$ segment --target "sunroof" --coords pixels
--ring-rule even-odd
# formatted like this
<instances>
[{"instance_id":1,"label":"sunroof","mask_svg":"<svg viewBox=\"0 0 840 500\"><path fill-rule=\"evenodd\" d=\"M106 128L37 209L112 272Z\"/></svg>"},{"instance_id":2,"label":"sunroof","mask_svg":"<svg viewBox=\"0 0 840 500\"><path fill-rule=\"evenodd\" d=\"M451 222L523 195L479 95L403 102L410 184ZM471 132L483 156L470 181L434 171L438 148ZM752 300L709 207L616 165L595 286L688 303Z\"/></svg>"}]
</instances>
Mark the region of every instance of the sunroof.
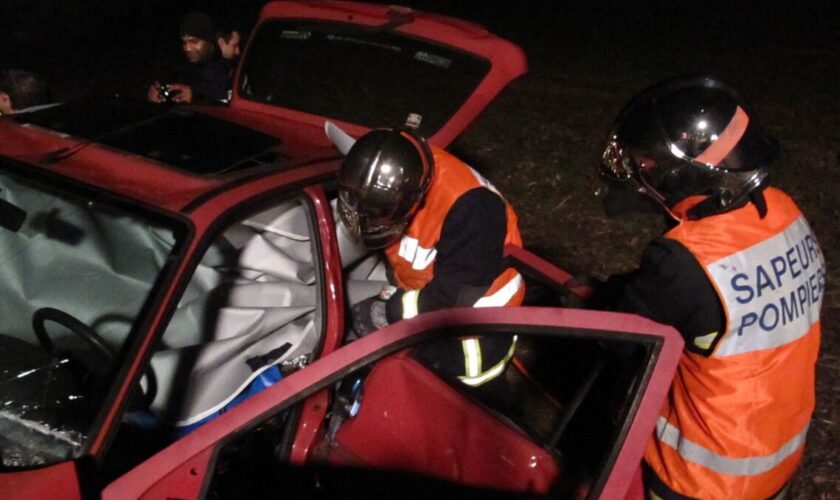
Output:
<instances>
[{"instance_id":1,"label":"sunroof","mask_svg":"<svg viewBox=\"0 0 840 500\"><path fill-rule=\"evenodd\" d=\"M237 124L196 112L186 107L161 105L138 101L114 98L70 102L36 112L15 115L16 121L32 124L151 159L197 175L211 175L258 164L271 164L285 159L276 151L281 142L276 138Z\"/></svg>"}]
</instances>

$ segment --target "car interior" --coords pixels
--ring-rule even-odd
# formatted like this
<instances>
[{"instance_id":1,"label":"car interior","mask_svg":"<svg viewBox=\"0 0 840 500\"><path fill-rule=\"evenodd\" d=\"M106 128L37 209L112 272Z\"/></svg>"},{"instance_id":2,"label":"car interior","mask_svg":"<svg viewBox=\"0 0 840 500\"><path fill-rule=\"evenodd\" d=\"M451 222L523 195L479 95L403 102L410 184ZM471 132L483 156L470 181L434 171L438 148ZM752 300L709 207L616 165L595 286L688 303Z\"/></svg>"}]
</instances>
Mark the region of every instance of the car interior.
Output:
<instances>
[{"instance_id":1,"label":"car interior","mask_svg":"<svg viewBox=\"0 0 840 500\"><path fill-rule=\"evenodd\" d=\"M652 352L648 345L611 339L585 331L569 331L558 337L535 332L509 331L519 336L516 355L500 383L489 388L471 388L434 370L409 349L375 360L327 388L330 398L316 442L303 463L290 463L290 452L301 425L299 404L270 416L223 442L213 474L209 498L260 494L261 481L271 481L287 467L344 468L418 474L426 478L501 491L578 495L589 490L616 453ZM156 434L160 441L140 440L150 449L125 451L135 457L127 463L108 457L114 477L187 432L217 416L251 394L317 359L322 340L323 302L317 286L321 272L317 247L310 238L315 228L305 197L286 201L235 222L211 243L195 271L151 362L154 396L148 409L130 412L114 446L119 456L120 441L138 443L137 435ZM383 258L356 245L339 224L336 230L344 271L346 300L351 304L378 293L387 280ZM262 383L259 378L274 368L279 376ZM462 330L450 334L455 337L482 333Z\"/></svg>"}]
</instances>

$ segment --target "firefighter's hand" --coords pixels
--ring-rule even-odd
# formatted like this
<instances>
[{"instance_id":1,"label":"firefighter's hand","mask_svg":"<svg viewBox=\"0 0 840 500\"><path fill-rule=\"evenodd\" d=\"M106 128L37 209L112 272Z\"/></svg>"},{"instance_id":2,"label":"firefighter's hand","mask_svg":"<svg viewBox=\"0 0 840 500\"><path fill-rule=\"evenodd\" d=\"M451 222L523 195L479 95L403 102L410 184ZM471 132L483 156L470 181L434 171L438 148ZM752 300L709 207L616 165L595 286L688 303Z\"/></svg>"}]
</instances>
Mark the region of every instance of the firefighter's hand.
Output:
<instances>
[{"instance_id":1,"label":"firefighter's hand","mask_svg":"<svg viewBox=\"0 0 840 500\"><path fill-rule=\"evenodd\" d=\"M382 300L378 296L374 296L358 303L351 308L351 314L352 322L351 327L354 333L359 337L363 337L383 327L388 325L386 314L386 301Z\"/></svg>"}]
</instances>

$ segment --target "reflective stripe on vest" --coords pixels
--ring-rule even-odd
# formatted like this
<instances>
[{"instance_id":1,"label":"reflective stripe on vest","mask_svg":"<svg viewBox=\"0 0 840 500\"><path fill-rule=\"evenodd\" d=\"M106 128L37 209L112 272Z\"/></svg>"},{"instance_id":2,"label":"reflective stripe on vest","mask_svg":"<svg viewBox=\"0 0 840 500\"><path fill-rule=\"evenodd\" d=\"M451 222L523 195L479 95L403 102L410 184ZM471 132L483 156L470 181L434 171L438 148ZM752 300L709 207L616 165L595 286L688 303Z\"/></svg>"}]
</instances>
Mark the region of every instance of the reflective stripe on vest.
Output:
<instances>
[{"instance_id":1,"label":"reflective stripe on vest","mask_svg":"<svg viewBox=\"0 0 840 500\"><path fill-rule=\"evenodd\" d=\"M699 464L716 472L736 476L752 476L762 474L773 469L805 444L806 436L809 426L808 424L797 434L772 454L758 457L736 458L731 458L720 455L696 443L684 438L679 429L668 422L663 416L657 420L656 434L660 441L675 449L685 460Z\"/></svg>"},{"instance_id":2,"label":"reflective stripe on vest","mask_svg":"<svg viewBox=\"0 0 840 500\"><path fill-rule=\"evenodd\" d=\"M514 296L519 290L523 283L523 278L518 272L514 277L493 294L483 297L473 304L473 307L498 307L505 306ZM403 309L403 319L407 319L412 318L418 315L420 290L409 290L404 292L401 301Z\"/></svg>"},{"instance_id":3,"label":"reflective stripe on vest","mask_svg":"<svg viewBox=\"0 0 840 500\"><path fill-rule=\"evenodd\" d=\"M709 264L707 270L729 308L729 329L715 350L714 356L732 356L775 347L795 341L808 333L814 323L818 321L825 283L825 266L823 257L809 226L802 215L781 232L760 243Z\"/></svg>"},{"instance_id":4,"label":"reflective stripe on vest","mask_svg":"<svg viewBox=\"0 0 840 500\"><path fill-rule=\"evenodd\" d=\"M501 193L497 189L493 184L474 169L468 166L469 170L473 175L476 179L480 185L488 189L499 196L502 197Z\"/></svg>"},{"instance_id":5,"label":"reflective stripe on vest","mask_svg":"<svg viewBox=\"0 0 840 500\"><path fill-rule=\"evenodd\" d=\"M419 245L419 240L408 236L403 236L400 241L398 255L411 264L412 269L419 270L425 269L435 260L437 252L436 248L425 248Z\"/></svg>"},{"instance_id":6,"label":"reflective stripe on vest","mask_svg":"<svg viewBox=\"0 0 840 500\"><path fill-rule=\"evenodd\" d=\"M519 290L523 283L522 277L518 272L514 277L493 294L480 298L472 307L500 307L509 303L509 302Z\"/></svg>"},{"instance_id":7,"label":"reflective stripe on vest","mask_svg":"<svg viewBox=\"0 0 840 500\"><path fill-rule=\"evenodd\" d=\"M501 375L514 354L517 340L517 336L514 336L509 349L504 358L491 368L483 372L481 371L482 367L481 350L478 339L468 339L462 340L462 346L464 351L465 365L465 376L459 376L458 379L463 383L470 386L475 387L479 386Z\"/></svg>"}]
</instances>

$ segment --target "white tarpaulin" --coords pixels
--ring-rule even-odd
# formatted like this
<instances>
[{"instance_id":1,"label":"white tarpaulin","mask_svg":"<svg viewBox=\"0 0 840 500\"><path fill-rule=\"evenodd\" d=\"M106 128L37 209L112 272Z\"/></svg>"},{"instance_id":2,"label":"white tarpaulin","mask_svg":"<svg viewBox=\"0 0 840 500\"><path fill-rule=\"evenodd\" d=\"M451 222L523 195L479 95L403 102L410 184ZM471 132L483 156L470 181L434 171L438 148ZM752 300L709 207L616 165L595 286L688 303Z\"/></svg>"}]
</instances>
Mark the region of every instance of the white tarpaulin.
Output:
<instances>
[{"instance_id":1,"label":"white tarpaulin","mask_svg":"<svg viewBox=\"0 0 840 500\"><path fill-rule=\"evenodd\" d=\"M314 359L321 339L320 308L321 291L317 285L317 273L312 261L313 257L309 220L305 208L300 202L294 201L260 214L232 227L217 240L202 260L163 337L163 348L153 356L152 365L158 388L151 409L166 420L179 425L188 425L213 414L232 400L260 373L271 366L305 356L309 363ZM378 293L385 281L384 265L379 255L371 255L347 238L340 223L337 231L343 266L347 267L346 288L348 302L353 303Z\"/></svg>"}]
</instances>

